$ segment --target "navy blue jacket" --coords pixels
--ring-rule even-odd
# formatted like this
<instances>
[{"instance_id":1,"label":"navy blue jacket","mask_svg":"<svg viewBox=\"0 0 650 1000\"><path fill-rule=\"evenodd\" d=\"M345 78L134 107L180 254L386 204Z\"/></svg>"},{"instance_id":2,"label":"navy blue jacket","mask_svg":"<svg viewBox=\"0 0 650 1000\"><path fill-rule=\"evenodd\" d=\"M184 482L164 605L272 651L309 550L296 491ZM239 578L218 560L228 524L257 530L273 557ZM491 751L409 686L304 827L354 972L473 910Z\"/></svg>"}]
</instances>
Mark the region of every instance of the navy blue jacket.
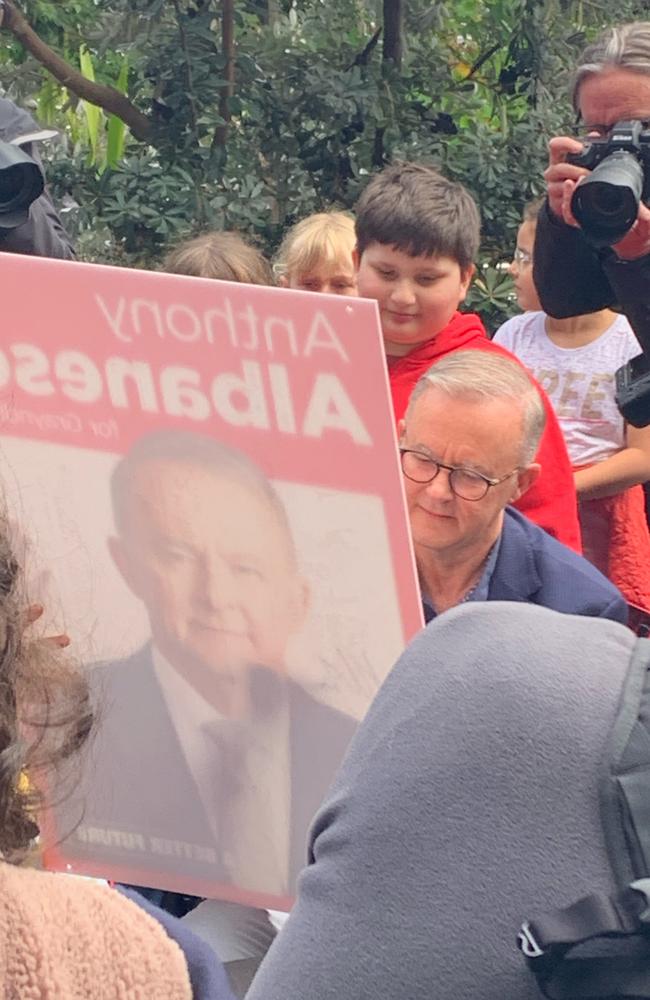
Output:
<instances>
[{"instance_id":1,"label":"navy blue jacket","mask_svg":"<svg viewBox=\"0 0 650 1000\"><path fill-rule=\"evenodd\" d=\"M185 958L192 989L193 1000L235 1000L229 985L225 969L213 949L180 920L155 906L136 892L120 888L121 892L142 908L161 924L167 934L181 949Z\"/></svg>"},{"instance_id":2,"label":"navy blue jacket","mask_svg":"<svg viewBox=\"0 0 650 1000\"><path fill-rule=\"evenodd\" d=\"M597 569L587 560L556 540L513 508L508 507L505 511L503 530L498 557L488 589L488 600L524 602L539 605L565 613L607 618L627 625L628 613L627 604L618 589Z\"/></svg>"}]
</instances>

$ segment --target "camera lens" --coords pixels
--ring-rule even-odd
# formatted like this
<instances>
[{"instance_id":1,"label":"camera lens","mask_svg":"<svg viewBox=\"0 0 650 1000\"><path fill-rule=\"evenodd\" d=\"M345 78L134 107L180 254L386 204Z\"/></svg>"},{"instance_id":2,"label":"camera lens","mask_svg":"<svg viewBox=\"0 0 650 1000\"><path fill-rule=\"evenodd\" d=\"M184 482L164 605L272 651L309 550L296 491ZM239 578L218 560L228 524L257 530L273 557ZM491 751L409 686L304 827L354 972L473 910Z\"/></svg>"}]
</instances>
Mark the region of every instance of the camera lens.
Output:
<instances>
[{"instance_id":1,"label":"camera lens","mask_svg":"<svg viewBox=\"0 0 650 1000\"><path fill-rule=\"evenodd\" d=\"M630 190L626 188L621 189L608 183L594 183L589 192L591 199L591 207L590 211L592 211L603 217L620 216L620 214L625 212L625 206L626 196Z\"/></svg>"},{"instance_id":2,"label":"camera lens","mask_svg":"<svg viewBox=\"0 0 650 1000\"><path fill-rule=\"evenodd\" d=\"M643 170L635 155L624 150L617 150L604 158L595 168L575 189L571 203L572 211L590 242L597 246L609 246L618 242L630 229L637 217L644 179Z\"/></svg>"},{"instance_id":3,"label":"camera lens","mask_svg":"<svg viewBox=\"0 0 650 1000\"><path fill-rule=\"evenodd\" d=\"M18 146L0 140L0 230L11 229L23 224L29 216L30 205L44 190L44 179L42 171L34 159Z\"/></svg>"},{"instance_id":4,"label":"camera lens","mask_svg":"<svg viewBox=\"0 0 650 1000\"><path fill-rule=\"evenodd\" d=\"M27 188L31 187L31 180L25 177L25 173L21 165L14 165L0 172L0 211L5 208L20 200L26 187L25 182L27 179Z\"/></svg>"}]
</instances>

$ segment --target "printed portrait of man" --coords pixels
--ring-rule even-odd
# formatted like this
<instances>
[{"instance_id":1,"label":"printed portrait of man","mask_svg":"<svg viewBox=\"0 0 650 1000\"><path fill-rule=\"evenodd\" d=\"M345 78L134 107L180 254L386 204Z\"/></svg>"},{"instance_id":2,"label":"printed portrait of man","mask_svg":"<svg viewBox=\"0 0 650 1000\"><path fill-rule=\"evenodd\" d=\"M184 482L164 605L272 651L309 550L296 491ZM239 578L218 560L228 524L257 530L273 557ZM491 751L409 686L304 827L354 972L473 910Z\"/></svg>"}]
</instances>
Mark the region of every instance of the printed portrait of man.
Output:
<instances>
[{"instance_id":1,"label":"printed portrait of man","mask_svg":"<svg viewBox=\"0 0 650 1000\"><path fill-rule=\"evenodd\" d=\"M354 732L354 720L319 702L286 673L287 646L303 627L309 608L309 586L301 574L289 522L281 500L263 472L246 455L209 437L182 431L162 431L142 437L116 465L110 482L116 534L109 540L110 555L132 595L146 607L152 639L125 660L99 664L91 672L102 707L93 765L89 770L79 840L91 840L99 828L139 835L123 855L116 841L110 849L134 866L154 868L166 851L184 852L183 866L198 876L271 895L287 895L304 861L307 828Z\"/></svg>"}]
</instances>

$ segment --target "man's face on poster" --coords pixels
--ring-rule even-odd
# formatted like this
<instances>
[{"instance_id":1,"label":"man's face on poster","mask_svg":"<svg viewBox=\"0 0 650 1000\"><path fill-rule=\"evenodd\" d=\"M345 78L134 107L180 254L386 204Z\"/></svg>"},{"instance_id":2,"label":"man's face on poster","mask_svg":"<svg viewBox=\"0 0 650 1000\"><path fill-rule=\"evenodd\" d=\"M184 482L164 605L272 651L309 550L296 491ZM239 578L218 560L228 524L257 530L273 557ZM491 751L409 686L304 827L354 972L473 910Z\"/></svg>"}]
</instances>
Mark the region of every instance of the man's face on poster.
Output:
<instances>
[{"instance_id":1,"label":"man's face on poster","mask_svg":"<svg viewBox=\"0 0 650 1000\"><path fill-rule=\"evenodd\" d=\"M125 503L121 536L110 541L113 558L130 588L147 606L155 645L175 668L196 683L197 671L228 675L250 664L282 670L289 638L303 625L307 604L306 585L299 575L288 530L280 514L258 486L198 465L157 459L144 462L135 469Z\"/></svg>"}]
</instances>

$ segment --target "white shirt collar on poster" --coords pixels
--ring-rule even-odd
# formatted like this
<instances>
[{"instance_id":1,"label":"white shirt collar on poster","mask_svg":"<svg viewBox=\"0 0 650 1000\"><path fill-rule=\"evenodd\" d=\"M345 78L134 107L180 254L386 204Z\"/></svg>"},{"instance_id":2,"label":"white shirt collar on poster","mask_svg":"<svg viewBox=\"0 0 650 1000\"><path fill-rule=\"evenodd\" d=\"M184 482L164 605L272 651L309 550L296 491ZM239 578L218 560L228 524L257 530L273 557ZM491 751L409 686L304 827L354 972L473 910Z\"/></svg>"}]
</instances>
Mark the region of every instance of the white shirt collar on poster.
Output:
<instances>
[{"instance_id":1,"label":"white shirt collar on poster","mask_svg":"<svg viewBox=\"0 0 650 1000\"><path fill-rule=\"evenodd\" d=\"M184 756L226 866L234 883L242 887L283 895L287 893L291 788L290 769L290 725L288 704L281 705L277 711L256 721L254 731L246 733L241 726L223 717L181 676L154 645L152 650L154 669ZM226 743L233 749L240 749L237 780L225 807L224 776L221 772L220 748ZM238 732L244 734L245 740L238 739Z\"/></svg>"}]
</instances>

